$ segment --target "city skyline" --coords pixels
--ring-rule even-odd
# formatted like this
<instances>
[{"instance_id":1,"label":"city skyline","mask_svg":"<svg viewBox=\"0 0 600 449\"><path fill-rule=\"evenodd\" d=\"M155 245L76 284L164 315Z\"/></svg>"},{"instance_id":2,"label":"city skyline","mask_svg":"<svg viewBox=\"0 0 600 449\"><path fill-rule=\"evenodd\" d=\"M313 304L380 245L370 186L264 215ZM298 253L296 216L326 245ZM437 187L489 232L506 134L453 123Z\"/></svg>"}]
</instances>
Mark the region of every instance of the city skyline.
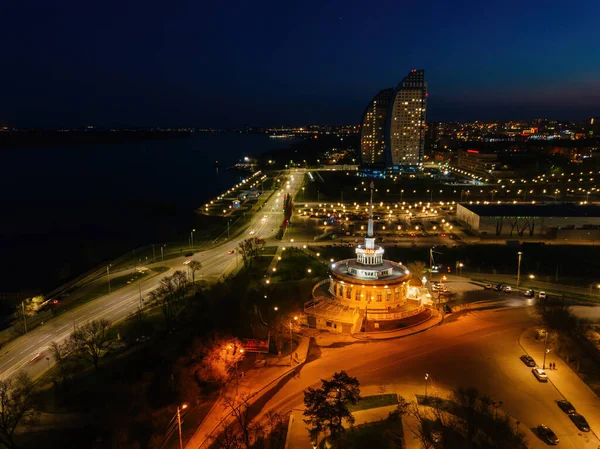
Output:
<instances>
[{"instance_id":1,"label":"city skyline","mask_svg":"<svg viewBox=\"0 0 600 449\"><path fill-rule=\"evenodd\" d=\"M586 37L586 30L593 29L599 6L592 2L581 2L577 27L565 25L565 6L503 5L483 8L472 1L453 9L441 2L430 6L389 4L365 16L361 4L351 2L309 3L302 7L266 2L260 5L235 4L229 9L182 2L177 9L165 12L159 4L129 2L126 7L110 1L100 9L70 1L59 11L40 2L26 7L15 2L6 8L7 24L0 33L5 43L4 60L10 62L0 76L4 88L0 122L16 126L150 126L154 125L233 126L267 126L276 123L353 123L359 121L365 102L383 88L397 83L398 75L413 67L425 68L430 85L429 118L434 121L528 119L541 116L559 119L597 116L600 63L594 57L594 41ZM398 16L421 17L405 26L398 26Z\"/></svg>"}]
</instances>

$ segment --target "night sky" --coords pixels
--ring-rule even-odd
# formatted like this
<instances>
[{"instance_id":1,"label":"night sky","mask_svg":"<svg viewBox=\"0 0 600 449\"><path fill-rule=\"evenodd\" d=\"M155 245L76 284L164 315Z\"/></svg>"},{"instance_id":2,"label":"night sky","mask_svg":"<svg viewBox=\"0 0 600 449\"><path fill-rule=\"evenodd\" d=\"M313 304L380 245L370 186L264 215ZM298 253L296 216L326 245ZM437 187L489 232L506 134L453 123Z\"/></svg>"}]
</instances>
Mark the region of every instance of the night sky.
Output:
<instances>
[{"instance_id":1,"label":"night sky","mask_svg":"<svg viewBox=\"0 0 600 449\"><path fill-rule=\"evenodd\" d=\"M0 123L16 126L132 126L165 125L227 126L326 123L357 123L367 103L379 89L394 86L412 68L424 68L429 86L428 120L499 119L544 117L581 119L600 114L600 38L598 33L599 1L494 2L434 0L427 2L378 1L224 1L182 0L169 1L50 1L33 0L3 2L0 38L2 45Z\"/></svg>"}]
</instances>

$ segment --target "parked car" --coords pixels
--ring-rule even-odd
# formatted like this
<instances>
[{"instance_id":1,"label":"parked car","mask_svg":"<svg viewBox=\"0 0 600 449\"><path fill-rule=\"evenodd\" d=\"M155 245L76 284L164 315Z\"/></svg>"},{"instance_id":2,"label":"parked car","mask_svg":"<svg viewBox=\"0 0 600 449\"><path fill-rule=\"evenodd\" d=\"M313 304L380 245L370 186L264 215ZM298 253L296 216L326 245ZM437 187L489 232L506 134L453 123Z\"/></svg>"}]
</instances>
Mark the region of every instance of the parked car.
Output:
<instances>
[{"instance_id":1,"label":"parked car","mask_svg":"<svg viewBox=\"0 0 600 449\"><path fill-rule=\"evenodd\" d=\"M579 414L575 412L574 414L570 414L569 417L577 427L580 430L584 432L589 432L590 428L588 423L584 416Z\"/></svg>"},{"instance_id":2,"label":"parked car","mask_svg":"<svg viewBox=\"0 0 600 449\"><path fill-rule=\"evenodd\" d=\"M533 367L532 372L537 379L541 382L546 382L548 381L548 377L544 370L540 368L534 368Z\"/></svg>"},{"instance_id":3,"label":"parked car","mask_svg":"<svg viewBox=\"0 0 600 449\"><path fill-rule=\"evenodd\" d=\"M512 290L511 286L505 286L503 290L506 293L511 293L512 291Z\"/></svg>"},{"instance_id":4,"label":"parked car","mask_svg":"<svg viewBox=\"0 0 600 449\"><path fill-rule=\"evenodd\" d=\"M492 289L492 285L490 284L486 284L485 289Z\"/></svg>"},{"instance_id":5,"label":"parked car","mask_svg":"<svg viewBox=\"0 0 600 449\"><path fill-rule=\"evenodd\" d=\"M523 355L519 358L525 363L526 366L531 367L535 367L536 365L536 363L534 359L529 355Z\"/></svg>"},{"instance_id":6,"label":"parked car","mask_svg":"<svg viewBox=\"0 0 600 449\"><path fill-rule=\"evenodd\" d=\"M229 250L228 253L230 255L234 254L235 251L233 250Z\"/></svg>"},{"instance_id":7,"label":"parked car","mask_svg":"<svg viewBox=\"0 0 600 449\"><path fill-rule=\"evenodd\" d=\"M545 291L540 291L538 295L538 297L541 301L542 300L547 298L547 295Z\"/></svg>"},{"instance_id":8,"label":"parked car","mask_svg":"<svg viewBox=\"0 0 600 449\"><path fill-rule=\"evenodd\" d=\"M454 312L453 311L451 307L447 304L444 304L443 307L443 309L446 314L450 314Z\"/></svg>"},{"instance_id":9,"label":"parked car","mask_svg":"<svg viewBox=\"0 0 600 449\"><path fill-rule=\"evenodd\" d=\"M565 400L559 400L558 399L557 404L562 411L569 415L575 414L576 412L575 408L574 407L569 401Z\"/></svg>"},{"instance_id":10,"label":"parked car","mask_svg":"<svg viewBox=\"0 0 600 449\"><path fill-rule=\"evenodd\" d=\"M553 431L548 427L542 424L537 427L537 431L540 438L548 444L551 445L556 445L558 444L560 440L559 439Z\"/></svg>"}]
</instances>

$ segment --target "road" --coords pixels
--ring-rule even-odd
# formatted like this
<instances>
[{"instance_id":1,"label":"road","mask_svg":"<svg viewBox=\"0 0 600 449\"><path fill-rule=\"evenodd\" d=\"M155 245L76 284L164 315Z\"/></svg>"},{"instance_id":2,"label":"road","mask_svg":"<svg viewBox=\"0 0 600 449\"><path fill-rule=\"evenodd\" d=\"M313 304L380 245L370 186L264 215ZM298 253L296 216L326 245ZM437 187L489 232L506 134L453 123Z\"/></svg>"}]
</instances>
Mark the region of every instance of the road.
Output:
<instances>
[{"instance_id":1,"label":"road","mask_svg":"<svg viewBox=\"0 0 600 449\"><path fill-rule=\"evenodd\" d=\"M114 323L134 313L140 304L140 286L142 297L146 297L148 293L155 289L162 278L176 270L185 270L185 256L150 265L148 269L157 266L167 266L170 270L148 279L142 279L141 284L131 284L107 296L101 297L68 311L3 346L0 351L0 378L7 378L21 370L26 372L34 378L40 375L54 363L48 347L51 342L63 343L76 326L97 319L107 319ZM209 280L217 280L243 261L235 254L227 254L231 250L235 250L240 241L249 237L250 230L255 232L251 235L264 237L268 244L275 244L274 237L283 219L281 208L284 193L295 194L301 186L304 176L304 170L297 169L287 171L289 186L285 186L264 204L263 210L252 217L247 231L236 237L208 250L196 254L191 258L202 263L202 268L195 276ZM39 352L43 352L43 357L30 364L31 359Z\"/></svg>"},{"instance_id":2,"label":"road","mask_svg":"<svg viewBox=\"0 0 600 449\"><path fill-rule=\"evenodd\" d=\"M563 396L552 383L539 383L518 357L524 353L519 341L524 329L536 324L530 313L532 308L524 307L512 298L508 298L502 307L491 310L481 310L449 317L443 325L429 331L398 340L339 344L329 347L321 341L317 359L303 366L299 377L291 379L277 391L264 406L257 419L263 418L268 410L286 411L303 408L303 389L320 385L319 379L330 377L333 372L343 369L360 380L362 390L376 394L376 386L382 383L389 384L388 392L395 391L411 400L416 390L424 394L424 373L430 374L429 393L436 392L442 396L459 386L473 386L492 397L493 401L503 401L501 410L520 422L520 429L525 432L532 448L547 447L531 430L542 423L552 428L561 440L560 447L596 449L599 442L593 433L581 433L554 402ZM568 398L589 421L592 429L600 429L600 400L577 377L569 389ZM305 447L310 441L302 439L304 430L300 429L299 444L290 447Z\"/></svg>"}]
</instances>

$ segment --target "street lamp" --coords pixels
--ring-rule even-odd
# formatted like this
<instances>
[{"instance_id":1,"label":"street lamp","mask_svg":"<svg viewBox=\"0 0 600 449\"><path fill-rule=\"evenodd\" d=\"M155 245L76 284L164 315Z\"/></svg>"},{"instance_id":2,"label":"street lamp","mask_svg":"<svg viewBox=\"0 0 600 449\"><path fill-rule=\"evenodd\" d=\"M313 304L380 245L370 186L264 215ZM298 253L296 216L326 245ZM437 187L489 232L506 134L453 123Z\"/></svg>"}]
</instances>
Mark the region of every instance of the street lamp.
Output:
<instances>
[{"instance_id":1,"label":"street lamp","mask_svg":"<svg viewBox=\"0 0 600 449\"><path fill-rule=\"evenodd\" d=\"M443 290L443 281L447 280L447 278L445 275L440 278L440 283L438 291L438 310L441 304L441 293Z\"/></svg>"},{"instance_id":2,"label":"street lamp","mask_svg":"<svg viewBox=\"0 0 600 449\"><path fill-rule=\"evenodd\" d=\"M521 286L520 285L520 274L522 255L523 254L520 250L518 253L518 261L517 280L517 287Z\"/></svg>"},{"instance_id":3,"label":"street lamp","mask_svg":"<svg viewBox=\"0 0 600 449\"><path fill-rule=\"evenodd\" d=\"M529 275L529 279L533 280L535 277L535 275L531 274Z\"/></svg>"},{"instance_id":4,"label":"street lamp","mask_svg":"<svg viewBox=\"0 0 600 449\"><path fill-rule=\"evenodd\" d=\"M292 320L289 321L290 335L290 366L293 366L292 345L293 345L292 338ZM298 320L298 316L294 316L293 320L296 321Z\"/></svg>"},{"instance_id":5,"label":"street lamp","mask_svg":"<svg viewBox=\"0 0 600 449\"><path fill-rule=\"evenodd\" d=\"M459 274L462 278L462 269L464 265L462 262L460 263L459 264L460 274Z\"/></svg>"},{"instance_id":6,"label":"street lamp","mask_svg":"<svg viewBox=\"0 0 600 449\"><path fill-rule=\"evenodd\" d=\"M188 407L187 404L182 404L181 406L177 405L177 416L179 435L179 445L180 449L183 449L182 437L181 418L181 410L185 410Z\"/></svg>"},{"instance_id":7,"label":"street lamp","mask_svg":"<svg viewBox=\"0 0 600 449\"><path fill-rule=\"evenodd\" d=\"M110 275L110 268L111 264L107 265L107 273L108 285L109 295L111 292Z\"/></svg>"},{"instance_id":8,"label":"street lamp","mask_svg":"<svg viewBox=\"0 0 600 449\"><path fill-rule=\"evenodd\" d=\"M238 397L239 391L239 381L238 368L239 360L236 360L235 365L236 385L236 397ZM235 357L236 352L236 348L234 346L230 345L229 344L228 348L233 350L233 354ZM239 353L243 355L244 351L243 347L242 349L238 349Z\"/></svg>"},{"instance_id":9,"label":"street lamp","mask_svg":"<svg viewBox=\"0 0 600 449\"><path fill-rule=\"evenodd\" d=\"M550 351L551 350L547 348L548 332L548 331L546 328L545 333L544 351L543 368L544 370L545 368L546 356Z\"/></svg>"},{"instance_id":10,"label":"street lamp","mask_svg":"<svg viewBox=\"0 0 600 449\"><path fill-rule=\"evenodd\" d=\"M427 389L429 377L429 375L427 372L425 375L425 397L427 401Z\"/></svg>"}]
</instances>

